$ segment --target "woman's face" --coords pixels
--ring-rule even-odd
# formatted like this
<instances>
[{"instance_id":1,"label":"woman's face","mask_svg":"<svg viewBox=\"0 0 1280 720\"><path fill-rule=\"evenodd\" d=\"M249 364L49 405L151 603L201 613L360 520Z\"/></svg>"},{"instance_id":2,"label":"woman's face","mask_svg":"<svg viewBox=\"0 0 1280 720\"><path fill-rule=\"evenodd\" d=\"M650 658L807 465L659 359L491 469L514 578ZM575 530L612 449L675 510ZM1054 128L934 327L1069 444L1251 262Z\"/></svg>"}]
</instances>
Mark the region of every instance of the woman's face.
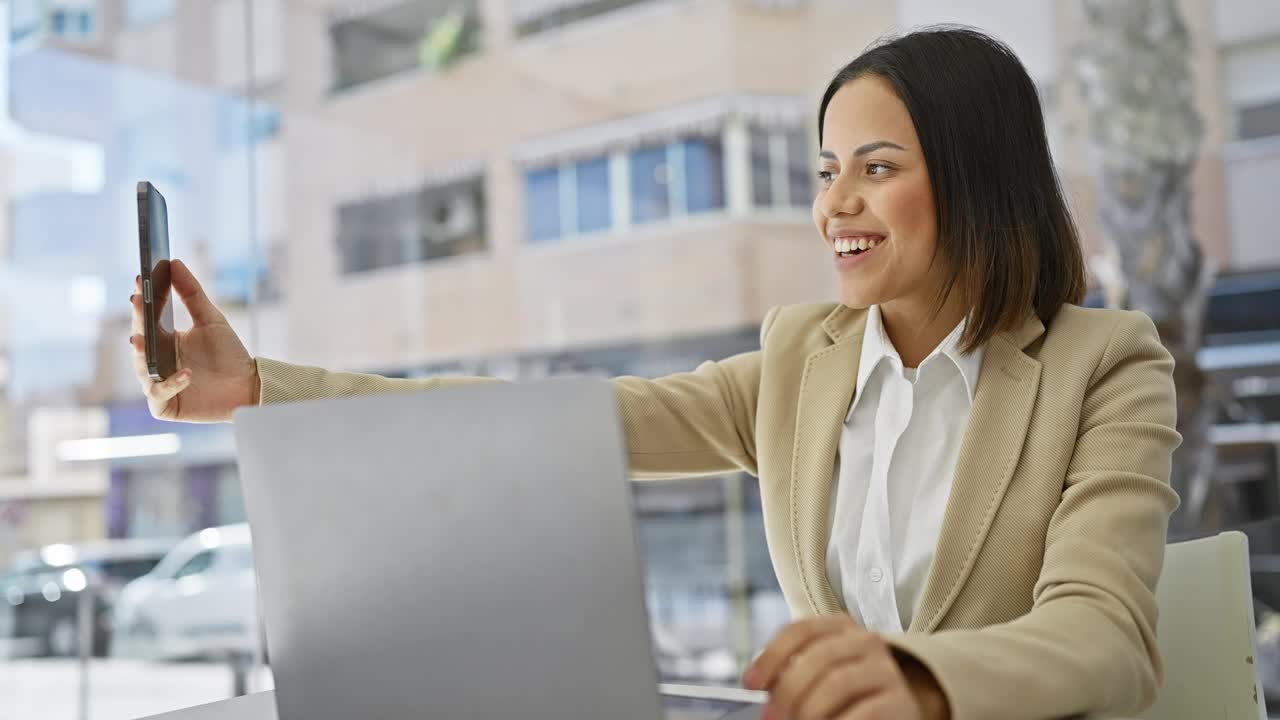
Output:
<instances>
[{"instance_id":1,"label":"woman's face","mask_svg":"<svg viewBox=\"0 0 1280 720\"><path fill-rule=\"evenodd\" d=\"M843 304L860 309L875 304L913 308L913 314L930 307L943 280L941 262L930 268L937 239L935 206L925 161L909 112L888 83L872 74L850 82L838 90L827 107L819 163L820 187L813 206L814 222L833 255Z\"/></svg>"}]
</instances>

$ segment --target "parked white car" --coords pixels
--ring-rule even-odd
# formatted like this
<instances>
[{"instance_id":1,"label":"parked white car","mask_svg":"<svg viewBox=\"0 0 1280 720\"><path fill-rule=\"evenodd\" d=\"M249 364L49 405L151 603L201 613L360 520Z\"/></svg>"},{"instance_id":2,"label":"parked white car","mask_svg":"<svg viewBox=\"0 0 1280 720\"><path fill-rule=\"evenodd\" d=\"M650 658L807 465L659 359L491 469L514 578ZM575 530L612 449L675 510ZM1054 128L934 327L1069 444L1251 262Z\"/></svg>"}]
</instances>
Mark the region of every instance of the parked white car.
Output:
<instances>
[{"instance_id":1,"label":"parked white car","mask_svg":"<svg viewBox=\"0 0 1280 720\"><path fill-rule=\"evenodd\" d=\"M184 539L150 572L125 586L114 606L111 655L156 660L225 658L232 655L254 653L260 639L250 533L246 524L205 529Z\"/></svg>"}]
</instances>

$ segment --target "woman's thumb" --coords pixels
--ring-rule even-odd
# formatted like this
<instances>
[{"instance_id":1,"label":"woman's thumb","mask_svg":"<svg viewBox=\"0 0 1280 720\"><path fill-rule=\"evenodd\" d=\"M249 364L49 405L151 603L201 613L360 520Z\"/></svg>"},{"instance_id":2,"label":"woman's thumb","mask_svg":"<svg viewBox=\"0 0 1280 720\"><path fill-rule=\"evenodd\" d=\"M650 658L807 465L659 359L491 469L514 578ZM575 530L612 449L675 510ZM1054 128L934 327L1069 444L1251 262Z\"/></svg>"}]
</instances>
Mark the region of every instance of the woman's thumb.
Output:
<instances>
[{"instance_id":1,"label":"woman's thumb","mask_svg":"<svg viewBox=\"0 0 1280 720\"><path fill-rule=\"evenodd\" d=\"M210 300L197 279L187 266L180 260L173 260L171 264L171 280L173 288L177 293L190 313L195 324L202 324L224 321L223 315Z\"/></svg>"}]
</instances>

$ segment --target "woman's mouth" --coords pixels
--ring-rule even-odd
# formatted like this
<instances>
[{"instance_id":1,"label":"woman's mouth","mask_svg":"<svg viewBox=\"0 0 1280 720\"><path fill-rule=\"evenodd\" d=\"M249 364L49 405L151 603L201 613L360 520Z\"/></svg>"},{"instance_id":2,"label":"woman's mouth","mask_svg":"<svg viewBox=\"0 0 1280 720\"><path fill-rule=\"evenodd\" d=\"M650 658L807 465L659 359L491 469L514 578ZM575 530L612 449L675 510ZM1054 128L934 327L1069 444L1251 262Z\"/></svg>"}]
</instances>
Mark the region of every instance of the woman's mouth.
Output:
<instances>
[{"instance_id":1,"label":"woman's mouth","mask_svg":"<svg viewBox=\"0 0 1280 720\"><path fill-rule=\"evenodd\" d=\"M842 258L855 257L874 249L884 242L884 237L877 235L867 235L863 236L856 236L842 237L832 240L833 246L837 256Z\"/></svg>"}]
</instances>

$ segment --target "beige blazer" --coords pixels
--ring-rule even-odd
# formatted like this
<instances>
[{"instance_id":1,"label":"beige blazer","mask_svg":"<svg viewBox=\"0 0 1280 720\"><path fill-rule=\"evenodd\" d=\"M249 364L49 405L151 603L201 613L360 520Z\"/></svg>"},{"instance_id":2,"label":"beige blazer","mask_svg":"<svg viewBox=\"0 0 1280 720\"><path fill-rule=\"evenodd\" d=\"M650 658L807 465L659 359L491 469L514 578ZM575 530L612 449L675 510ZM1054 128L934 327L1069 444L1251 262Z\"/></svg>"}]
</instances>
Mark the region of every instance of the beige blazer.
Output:
<instances>
[{"instance_id":1,"label":"beige blazer","mask_svg":"<svg viewBox=\"0 0 1280 720\"><path fill-rule=\"evenodd\" d=\"M1171 357L1161 345L1151 321L1141 313L1065 306L1046 329L1036 318L989 341L934 559L920 605L906 634L888 638L898 650L915 656L935 673L958 720L1129 714L1152 704L1161 681L1154 590L1161 569L1168 519L1179 500L1168 484L1172 450L1178 445ZM760 478L769 551L783 592L795 617L845 611L825 575L829 501L840 434L856 383L866 313L830 303L774 308L762 323L761 350L702 365L693 372L656 379L615 378L632 471L639 477L655 478L744 470ZM263 403L433 387L479 379L410 381L328 371L259 359Z\"/></svg>"}]
</instances>

